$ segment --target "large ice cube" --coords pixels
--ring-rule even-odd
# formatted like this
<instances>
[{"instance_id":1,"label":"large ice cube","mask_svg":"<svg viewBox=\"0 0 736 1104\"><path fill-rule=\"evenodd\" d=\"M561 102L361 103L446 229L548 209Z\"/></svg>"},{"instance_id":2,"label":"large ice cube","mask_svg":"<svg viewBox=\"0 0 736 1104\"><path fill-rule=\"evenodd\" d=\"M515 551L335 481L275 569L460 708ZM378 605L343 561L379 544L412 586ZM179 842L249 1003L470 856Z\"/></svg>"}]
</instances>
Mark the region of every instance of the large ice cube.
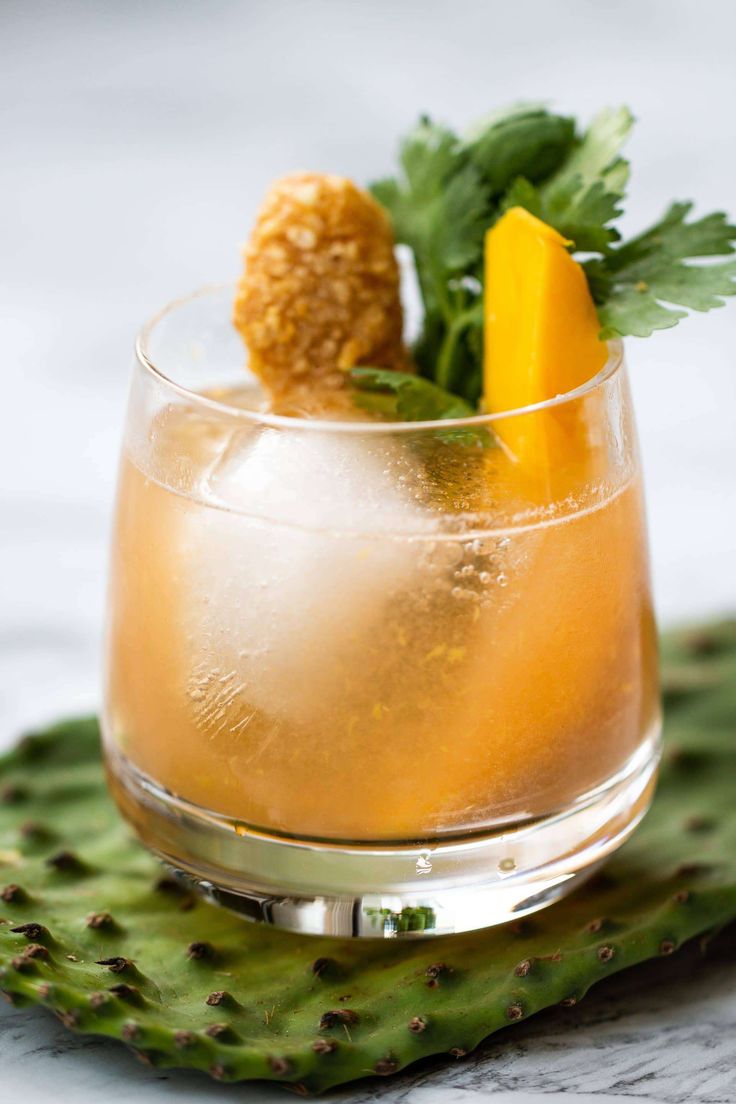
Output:
<instances>
[{"instance_id":1,"label":"large ice cube","mask_svg":"<svg viewBox=\"0 0 736 1104\"><path fill-rule=\"evenodd\" d=\"M418 567L424 543L437 525L430 512L414 499L422 473L412 448L385 438L307 430L286 432L276 430L240 431L210 471L202 490L209 509L192 511L182 551L192 570L189 635L198 656L193 666L211 691L213 669L234 703L238 699L275 716L309 724L329 716L361 671L362 657L383 633L398 598L423 585Z\"/></svg>"},{"instance_id":2,"label":"large ice cube","mask_svg":"<svg viewBox=\"0 0 736 1104\"><path fill-rule=\"evenodd\" d=\"M426 533L431 523L427 511L420 509L414 496L420 490L422 467L411 447L381 434L363 434L356 427L356 432L307 430L247 429L233 435L228 446L206 477L205 492L209 500L230 509L281 523L357 533Z\"/></svg>"}]
</instances>

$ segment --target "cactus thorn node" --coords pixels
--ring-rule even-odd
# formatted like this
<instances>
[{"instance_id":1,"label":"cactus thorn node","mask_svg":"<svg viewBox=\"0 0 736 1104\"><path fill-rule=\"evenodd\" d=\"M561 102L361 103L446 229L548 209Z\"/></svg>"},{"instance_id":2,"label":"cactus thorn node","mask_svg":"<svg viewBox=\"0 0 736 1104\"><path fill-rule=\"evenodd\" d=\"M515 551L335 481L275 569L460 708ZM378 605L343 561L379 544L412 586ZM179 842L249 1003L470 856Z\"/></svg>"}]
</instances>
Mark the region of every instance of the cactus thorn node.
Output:
<instances>
[{"instance_id":1,"label":"cactus thorn node","mask_svg":"<svg viewBox=\"0 0 736 1104\"><path fill-rule=\"evenodd\" d=\"M50 933L46 927L36 922L28 922L9 929L15 934L21 934L30 940L37 941L44 939L49 939Z\"/></svg>"},{"instance_id":2,"label":"cactus thorn node","mask_svg":"<svg viewBox=\"0 0 736 1104\"><path fill-rule=\"evenodd\" d=\"M311 1048L316 1054L324 1055L333 1053L337 1048L338 1044L336 1040L331 1039L317 1038L312 1044Z\"/></svg>"},{"instance_id":3,"label":"cactus thorn node","mask_svg":"<svg viewBox=\"0 0 736 1104\"><path fill-rule=\"evenodd\" d=\"M208 1025L205 1029L205 1034L210 1037L219 1039L223 1041L235 1041L236 1035L230 1024L220 1022Z\"/></svg>"},{"instance_id":4,"label":"cactus thorn node","mask_svg":"<svg viewBox=\"0 0 736 1104\"><path fill-rule=\"evenodd\" d=\"M357 1012L348 1008L343 1008L325 1011L321 1016L319 1022L319 1030L328 1030L334 1027L342 1025L352 1026L359 1022L359 1016Z\"/></svg>"},{"instance_id":5,"label":"cactus thorn node","mask_svg":"<svg viewBox=\"0 0 736 1104\"><path fill-rule=\"evenodd\" d=\"M61 1023L66 1027L72 1029L76 1029L79 1025L80 1016L78 1010L56 1010L55 1014Z\"/></svg>"},{"instance_id":6,"label":"cactus thorn node","mask_svg":"<svg viewBox=\"0 0 736 1104\"><path fill-rule=\"evenodd\" d=\"M24 787L13 784L6 784L0 790L0 803L5 804L18 804L29 798L29 791Z\"/></svg>"},{"instance_id":7,"label":"cactus thorn node","mask_svg":"<svg viewBox=\"0 0 736 1104\"><path fill-rule=\"evenodd\" d=\"M322 956L315 959L311 965L311 971L318 979L326 973L334 968L335 964L333 960L327 957Z\"/></svg>"},{"instance_id":8,"label":"cactus thorn node","mask_svg":"<svg viewBox=\"0 0 736 1104\"><path fill-rule=\"evenodd\" d=\"M113 973L121 973L135 968L133 962L129 959L123 956L114 956L104 959L96 960L95 964L107 967Z\"/></svg>"},{"instance_id":9,"label":"cactus thorn node","mask_svg":"<svg viewBox=\"0 0 736 1104\"><path fill-rule=\"evenodd\" d=\"M110 986L108 992L126 1001L133 1003L139 1003L142 998L138 988L129 984L121 982Z\"/></svg>"},{"instance_id":10,"label":"cactus thorn node","mask_svg":"<svg viewBox=\"0 0 736 1104\"><path fill-rule=\"evenodd\" d=\"M28 895L22 887L15 883L8 883L0 892L0 899L7 904L19 904L28 900Z\"/></svg>"},{"instance_id":11,"label":"cactus thorn node","mask_svg":"<svg viewBox=\"0 0 736 1104\"><path fill-rule=\"evenodd\" d=\"M436 962L429 965L425 970L426 983L429 988L438 988L440 984L440 979L448 974L450 970L444 962Z\"/></svg>"},{"instance_id":12,"label":"cactus thorn node","mask_svg":"<svg viewBox=\"0 0 736 1104\"><path fill-rule=\"evenodd\" d=\"M50 954L48 948L39 943L31 943L26 946L22 952L22 957L29 959L50 959Z\"/></svg>"},{"instance_id":13,"label":"cactus thorn node","mask_svg":"<svg viewBox=\"0 0 736 1104\"><path fill-rule=\"evenodd\" d=\"M206 941L197 940L189 943L186 950L187 957L192 960L196 960L211 959L214 955L214 949L210 943Z\"/></svg>"},{"instance_id":14,"label":"cactus thorn node","mask_svg":"<svg viewBox=\"0 0 736 1104\"><path fill-rule=\"evenodd\" d=\"M115 922L109 912L103 911L98 912L92 912L87 915L85 919L85 925L89 928L96 930L103 929L111 929L115 927Z\"/></svg>"},{"instance_id":15,"label":"cactus thorn node","mask_svg":"<svg viewBox=\"0 0 736 1104\"><path fill-rule=\"evenodd\" d=\"M709 817L701 815L691 815L685 821L684 826L687 831L693 833L708 833L713 830L714 825L713 820Z\"/></svg>"}]
</instances>

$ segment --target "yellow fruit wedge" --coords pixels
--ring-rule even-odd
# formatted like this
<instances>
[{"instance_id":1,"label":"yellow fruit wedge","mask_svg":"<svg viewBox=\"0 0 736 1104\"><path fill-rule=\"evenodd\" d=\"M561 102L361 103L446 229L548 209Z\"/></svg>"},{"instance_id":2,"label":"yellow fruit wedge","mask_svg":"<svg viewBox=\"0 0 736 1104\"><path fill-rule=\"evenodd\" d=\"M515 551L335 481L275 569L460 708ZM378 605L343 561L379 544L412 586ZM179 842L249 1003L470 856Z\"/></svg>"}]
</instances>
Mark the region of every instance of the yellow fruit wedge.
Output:
<instances>
[{"instance_id":1,"label":"yellow fruit wedge","mask_svg":"<svg viewBox=\"0 0 736 1104\"><path fill-rule=\"evenodd\" d=\"M484 407L490 413L514 410L550 399L579 387L599 372L607 360L608 346L599 339L600 325L583 268L567 252L568 243L558 232L524 209L516 206L505 213L485 237L484 360ZM585 469L596 427L590 425L591 404L578 400L539 412L499 420L495 429L536 499L568 492Z\"/></svg>"}]
</instances>

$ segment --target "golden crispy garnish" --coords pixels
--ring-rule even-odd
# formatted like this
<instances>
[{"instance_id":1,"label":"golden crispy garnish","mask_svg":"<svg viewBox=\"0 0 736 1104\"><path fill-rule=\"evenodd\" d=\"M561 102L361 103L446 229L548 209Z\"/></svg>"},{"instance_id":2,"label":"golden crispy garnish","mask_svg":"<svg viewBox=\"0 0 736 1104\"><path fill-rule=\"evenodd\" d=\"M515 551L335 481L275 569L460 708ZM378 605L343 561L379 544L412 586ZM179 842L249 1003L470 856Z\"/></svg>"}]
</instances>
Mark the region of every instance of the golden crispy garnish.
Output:
<instances>
[{"instance_id":1,"label":"golden crispy garnish","mask_svg":"<svg viewBox=\"0 0 736 1104\"><path fill-rule=\"evenodd\" d=\"M347 406L346 375L356 364L407 369L408 359L402 340L402 311L399 293L399 277L390 222L380 205L345 177L301 172L276 181L268 193L245 251L245 270L237 291L233 321L249 349L249 366L267 388L274 408L287 413L312 413Z\"/></svg>"}]
</instances>

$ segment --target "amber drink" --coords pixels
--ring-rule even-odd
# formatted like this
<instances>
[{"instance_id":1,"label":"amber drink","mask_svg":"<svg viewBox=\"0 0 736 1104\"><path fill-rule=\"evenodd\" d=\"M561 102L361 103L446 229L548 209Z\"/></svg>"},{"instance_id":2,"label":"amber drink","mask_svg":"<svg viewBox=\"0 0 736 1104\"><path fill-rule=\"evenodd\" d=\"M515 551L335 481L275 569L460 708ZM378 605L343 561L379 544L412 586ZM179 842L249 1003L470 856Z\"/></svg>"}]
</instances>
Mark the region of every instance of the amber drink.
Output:
<instances>
[{"instance_id":1,"label":"amber drink","mask_svg":"<svg viewBox=\"0 0 736 1104\"><path fill-rule=\"evenodd\" d=\"M464 930L537 908L595 867L634 827L649 801L658 750L657 664L638 453L621 347L611 343L605 367L585 387L529 410L434 424L302 419L265 414L257 382L242 380L226 315L227 288L176 304L148 329L139 345L120 480L110 588L105 733L109 767L117 799L145 841L173 866L243 913L300 930L367 935ZM520 465L506 443L528 423L537 433L584 426L580 444L547 481Z\"/></svg>"}]
</instances>

